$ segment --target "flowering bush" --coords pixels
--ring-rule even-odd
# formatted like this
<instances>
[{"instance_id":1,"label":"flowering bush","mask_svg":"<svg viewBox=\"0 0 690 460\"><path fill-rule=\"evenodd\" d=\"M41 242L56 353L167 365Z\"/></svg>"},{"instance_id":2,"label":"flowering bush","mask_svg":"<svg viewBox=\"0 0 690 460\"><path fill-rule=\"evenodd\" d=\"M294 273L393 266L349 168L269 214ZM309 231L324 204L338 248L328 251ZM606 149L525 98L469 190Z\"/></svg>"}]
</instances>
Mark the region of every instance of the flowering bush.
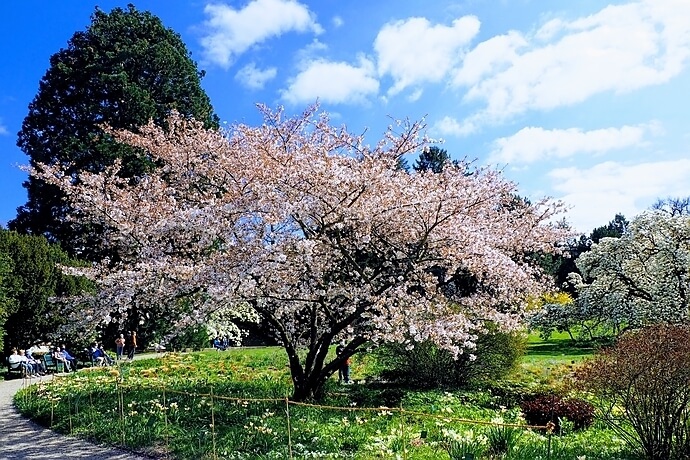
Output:
<instances>
[{"instance_id":1,"label":"flowering bush","mask_svg":"<svg viewBox=\"0 0 690 460\"><path fill-rule=\"evenodd\" d=\"M457 357L430 342L417 343L413 347L396 344L388 344L376 350L375 354L382 369L381 378L416 388L463 388L475 383L499 379L515 368L525 350L525 336L519 332L502 332L494 325L488 324L486 332L478 334L475 348Z\"/></svg>"}]
</instances>

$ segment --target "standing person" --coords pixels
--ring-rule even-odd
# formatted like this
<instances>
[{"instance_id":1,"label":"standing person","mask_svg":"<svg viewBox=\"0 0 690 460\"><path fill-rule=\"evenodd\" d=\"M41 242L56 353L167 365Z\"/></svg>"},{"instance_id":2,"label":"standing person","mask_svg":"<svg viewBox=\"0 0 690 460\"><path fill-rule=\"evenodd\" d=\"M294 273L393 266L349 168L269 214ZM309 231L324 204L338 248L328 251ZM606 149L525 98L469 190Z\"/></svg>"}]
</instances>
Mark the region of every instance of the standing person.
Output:
<instances>
[{"instance_id":1,"label":"standing person","mask_svg":"<svg viewBox=\"0 0 690 460\"><path fill-rule=\"evenodd\" d=\"M347 384L351 383L350 378L350 366L351 362L349 357L343 361L338 371L339 383L343 383ZM341 356L345 349L345 344L342 340L336 348L336 355Z\"/></svg>"},{"instance_id":2,"label":"standing person","mask_svg":"<svg viewBox=\"0 0 690 460\"><path fill-rule=\"evenodd\" d=\"M116 360L121 360L123 357L125 345L125 339L124 334L120 334L120 336L115 340L116 350Z\"/></svg>"},{"instance_id":3,"label":"standing person","mask_svg":"<svg viewBox=\"0 0 690 460\"><path fill-rule=\"evenodd\" d=\"M129 342L128 346L129 346L128 358L129 360L133 360L137 346L137 340L136 331L132 331L130 336L129 338Z\"/></svg>"}]
</instances>

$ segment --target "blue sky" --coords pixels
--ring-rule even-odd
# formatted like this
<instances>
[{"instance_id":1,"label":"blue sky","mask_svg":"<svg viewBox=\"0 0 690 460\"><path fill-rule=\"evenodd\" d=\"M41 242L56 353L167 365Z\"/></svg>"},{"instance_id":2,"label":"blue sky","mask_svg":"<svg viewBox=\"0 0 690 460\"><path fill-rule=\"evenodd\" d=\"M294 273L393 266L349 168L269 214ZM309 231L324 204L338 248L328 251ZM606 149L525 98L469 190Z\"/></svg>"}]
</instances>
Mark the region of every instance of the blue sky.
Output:
<instances>
[{"instance_id":1,"label":"blue sky","mask_svg":"<svg viewBox=\"0 0 690 460\"><path fill-rule=\"evenodd\" d=\"M501 167L506 177L518 184L519 194L535 199L546 195L563 201L571 207L565 218L584 233L611 220L618 211L631 218L660 198L690 196L690 111L687 100L690 81L690 1L684 0L615 1L583 0L410 1L254 0L208 2L199 0L130 1L160 17L165 25L180 34L199 66L207 72L202 84L222 121L258 124L260 120L255 104L282 105L294 115L318 99L333 120L355 132L367 131L373 144L393 118L426 119L431 137L445 141L442 145L453 157L476 159L477 164ZM75 32L86 29L96 5L106 11L129 2L72 0L51 1L24 0L4 3L0 48L3 63L0 74L0 225L10 221L27 198L21 184L26 175L17 166L28 161L16 145L16 136L52 55L65 45Z\"/></svg>"}]
</instances>

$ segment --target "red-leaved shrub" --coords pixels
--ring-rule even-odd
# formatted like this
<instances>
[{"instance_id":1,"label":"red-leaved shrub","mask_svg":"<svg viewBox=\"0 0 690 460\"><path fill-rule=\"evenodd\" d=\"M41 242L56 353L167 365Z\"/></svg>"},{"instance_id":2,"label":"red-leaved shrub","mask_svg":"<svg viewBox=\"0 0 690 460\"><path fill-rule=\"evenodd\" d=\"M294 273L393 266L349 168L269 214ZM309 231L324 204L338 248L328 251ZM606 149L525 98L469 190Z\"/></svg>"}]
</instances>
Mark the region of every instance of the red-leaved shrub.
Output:
<instances>
[{"instance_id":1,"label":"red-leaved shrub","mask_svg":"<svg viewBox=\"0 0 690 460\"><path fill-rule=\"evenodd\" d=\"M598 398L603 419L634 447L642 451L648 460L686 460L690 458L690 327L678 325L656 325L626 334L611 348L597 355L576 372L576 380L583 389L593 392Z\"/></svg>"},{"instance_id":2,"label":"red-leaved shrub","mask_svg":"<svg viewBox=\"0 0 690 460\"><path fill-rule=\"evenodd\" d=\"M549 421L554 423L556 432L560 431L560 420L565 419L573 423L573 429L582 429L590 426L594 419L594 407L586 401L575 398L564 398L558 395L553 394L542 394L521 403L521 409L528 424L545 426Z\"/></svg>"}]
</instances>

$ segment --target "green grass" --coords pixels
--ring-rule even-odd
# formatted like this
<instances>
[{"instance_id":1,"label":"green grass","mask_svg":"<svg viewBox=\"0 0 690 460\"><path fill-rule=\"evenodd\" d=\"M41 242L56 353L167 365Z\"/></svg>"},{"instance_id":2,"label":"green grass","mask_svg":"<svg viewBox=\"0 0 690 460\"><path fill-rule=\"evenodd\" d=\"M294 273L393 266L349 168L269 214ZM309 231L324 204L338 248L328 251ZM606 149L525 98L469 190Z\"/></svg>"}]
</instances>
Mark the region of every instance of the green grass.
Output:
<instances>
[{"instance_id":1,"label":"green grass","mask_svg":"<svg viewBox=\"0 0 690 460\"><path fill-rule=\"evenodd\" d=\"M118 368L95 368L68 375L48 384L35 385L18 393L15 401L22 412L55 430L154 455L180 459L249 459L290 458L290 450L293 458L404 459L445 459L474 448L487 451L489 439L498 439L502 435L486 424L499 417L508 422L522 423L518 408L502 407L500 398L488 388L470 391L414 391L401 388L381 388L364 384L341 386L332 378L321 407L285 404L292 389L285 353L280 348L249 348L222 352L208 351L125 363ZM588 460L630 458L613 433L600 426L552 439L551 459L572 459L585 455ZM510 441L511 449L502 460L533 460L546 458L547 437L539 431L518 429L520 434ZM515 376L523 383L530 380L529 359L553 360L555 366L569 366L563 358L576 356L564 341L542 342L532 339L526 364ZM366 359L357 358L353 367L354 378L363 378L370 367ZM460 419L484 423L475 426Z\"/></svg>"},{"instance_id":2,"label":"green grass","mask_svg":"<svg viewBox=\"0 0 690 460\"><path fill-rule=\"evenodd\" d=\"M566 364L573 361L578 362L587 357L593 354L595 350L592 346L571 340L567 334L553 334L551 338L547 341L542 340L537 333L532 333L528 336L527 347L527 352L523 361L526 363L537 363L545 361L557 362Z\"/></svg>"}]
</instances>

